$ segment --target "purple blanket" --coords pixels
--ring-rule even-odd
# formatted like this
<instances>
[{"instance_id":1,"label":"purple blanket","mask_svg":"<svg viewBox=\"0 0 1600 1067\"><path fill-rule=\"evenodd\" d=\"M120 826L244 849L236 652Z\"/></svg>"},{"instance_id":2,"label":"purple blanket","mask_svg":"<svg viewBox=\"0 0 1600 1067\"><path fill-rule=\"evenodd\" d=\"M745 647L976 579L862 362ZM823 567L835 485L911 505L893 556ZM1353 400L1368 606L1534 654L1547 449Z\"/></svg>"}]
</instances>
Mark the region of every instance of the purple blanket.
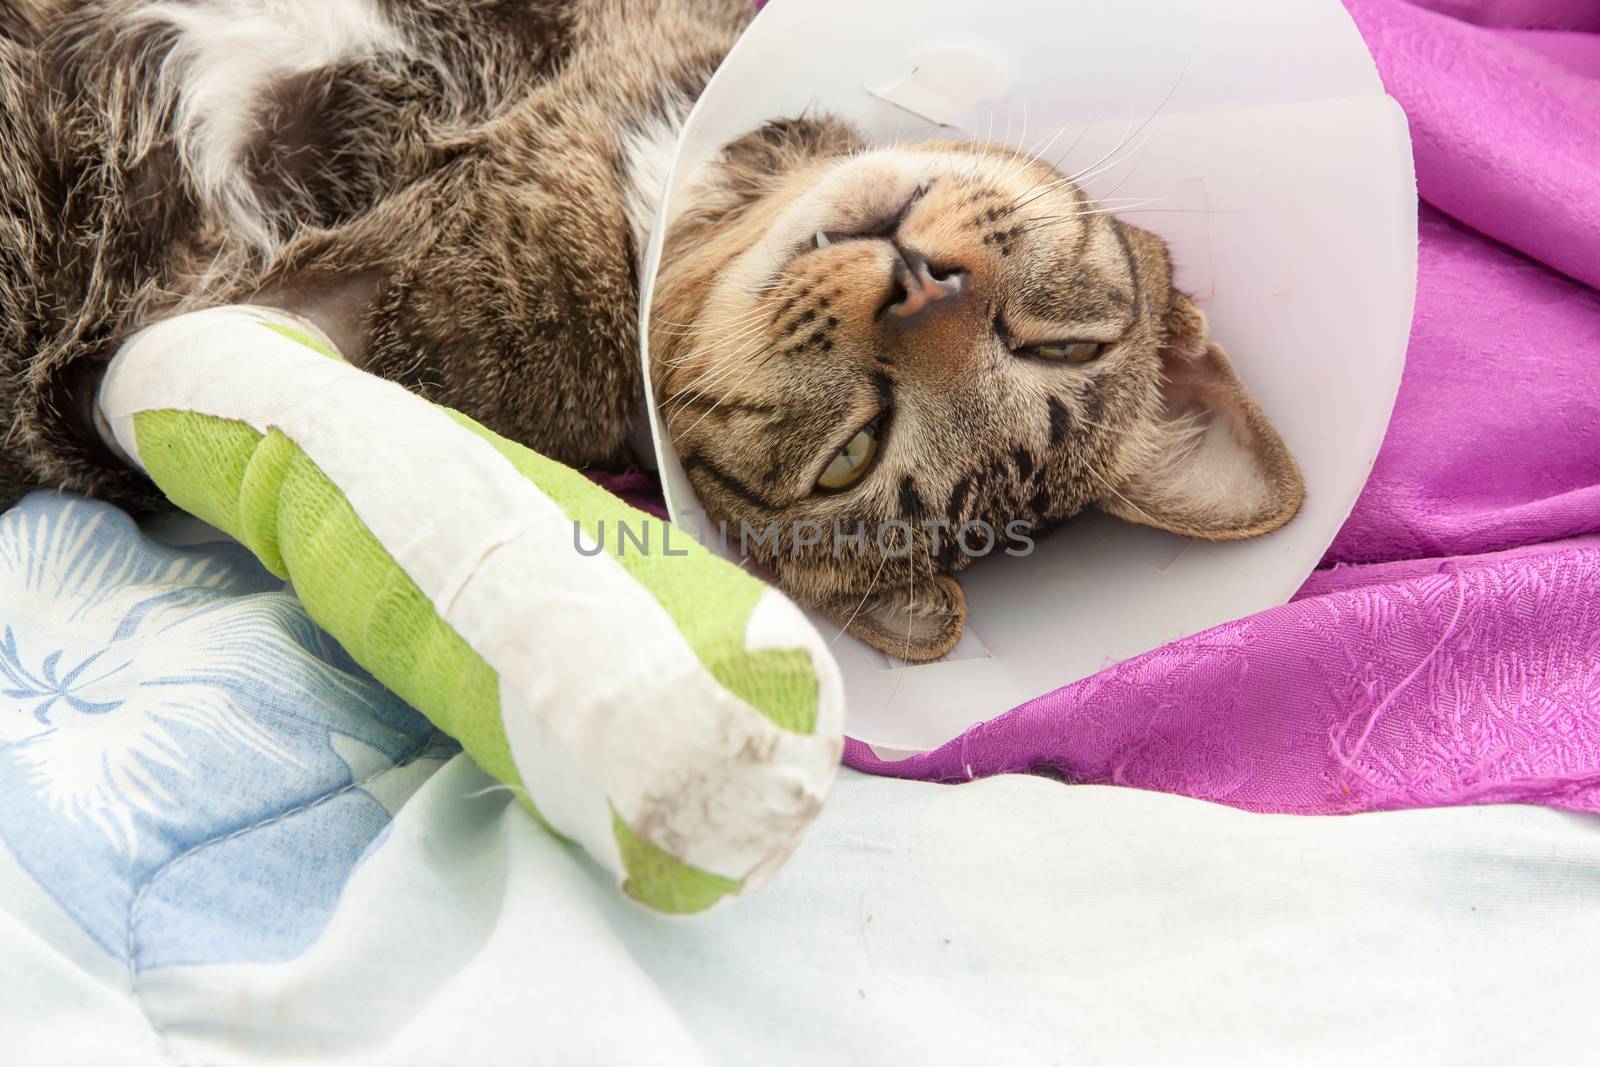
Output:
<instances>
[{"instance_id":1,"label":"purple blanket","mask_svg":"<svg viewBox=\"0 0 1600 1067\"><path fill-rule=\"evenodd\" d=\"M1408 364L1391 428L1367 489L1319 570L1291 603L1167 646L1020 706L924 756L888 763L857 742L846 748L850 766L885 774L952 782L1006 772L1051 772L1073 782L1111 783L1187 794L1257 811L1325 813L1472 802L1523 801L1600 812L1600 536L1600 447L1600 31L1600 5L1590 0L1347 0L1391 92L1409 114L1422 199L1419 290Z\"/></svg>"}]
</instances>

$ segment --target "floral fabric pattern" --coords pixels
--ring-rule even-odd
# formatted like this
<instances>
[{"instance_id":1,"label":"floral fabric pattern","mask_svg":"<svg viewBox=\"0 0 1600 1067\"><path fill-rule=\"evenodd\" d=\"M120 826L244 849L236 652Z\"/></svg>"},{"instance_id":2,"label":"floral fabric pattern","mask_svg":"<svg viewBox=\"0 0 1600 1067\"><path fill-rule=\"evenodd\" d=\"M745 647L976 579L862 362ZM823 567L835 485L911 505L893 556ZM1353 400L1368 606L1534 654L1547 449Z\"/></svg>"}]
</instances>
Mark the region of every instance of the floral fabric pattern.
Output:
<instances>
[{"instance_id":1,"label":"floral fabric pattern","mask_svg":"<svg viewBox=\"0 0 1600 1067\"><path fill-rule=\"evenodd\" d=\"M390 813L446 750L429 724L365 675L307 616L290 591L232 542L177 549L153 542L116 508L68 496L39 493L0 517L0 805L0 840L21 867L97 944L132 970L175 964L290 958L315 939L349 873L388 823Z\"/></svg>"}]
</instances>

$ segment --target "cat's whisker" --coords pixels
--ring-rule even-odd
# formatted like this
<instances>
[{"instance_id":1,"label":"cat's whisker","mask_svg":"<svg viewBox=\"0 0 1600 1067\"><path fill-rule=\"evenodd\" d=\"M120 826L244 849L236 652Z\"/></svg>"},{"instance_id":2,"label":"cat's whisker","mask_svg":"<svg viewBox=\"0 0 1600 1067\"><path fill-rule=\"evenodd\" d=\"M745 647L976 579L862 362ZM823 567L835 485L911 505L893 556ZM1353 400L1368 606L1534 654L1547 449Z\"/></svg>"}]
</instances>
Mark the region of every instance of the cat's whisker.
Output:
<instances>
[{"instance_id":1,"label":"cat's whisker","mask_svg":"<svg viewBox=\"0 0 1600 1067\"><path fill-rule=\"evenodd\" d=\"M915 620L915 593L916 567L912 566L909 572L907 620L907 632L902 659L909 662L911 645Z\"/></svg>"},{"instance_id":2,"label":"cat's whisker","mask_svg":"<svg viewBox=\"0 0 1600 1067\"><path fill-rule=\"evenodd\" d=\"M772 267L772 271L775 276L781 274L782 268L776 256L770 248L770 241L771 235L770 231L763 231L759 242L760 246L767 256Z\"/></svg>"},{"instance_id":3,"label":"cat's whisker","mask_svg":"<svg viewBox=\"0 0 1600 1067\"><path fill-rule=\"evenodd\" d=\"M1084 178L1083 172L1057 176L1054 180L1048 180L1044 187L1031 195L1032 190L1026 191L1015 200L1011 206L1016 209L1020 209L1045 196L1064 188L1079 184ZM1125 135L1114 148L1089 168L1097 167L1111 156L1116 154L1128 142ZM1089 127L1086 127L1079 140L1087 134ZM1076 143L1068 151L1067 155L1076 147Z\"/></svg>"},{"instance_id":4,"label":"cat's whisker","mask_svg":"<svg viewBox=\"0 0 1600 1067\"><path fill-rule=\"evenodd\" d=\"M1013 212L1018 211L1047 196L1066 188L1073 188L1075 184L1071 178L1060 177L1046 184L1041 190L1038 182L1031 188L1039 190L1031 195L1024 194L1007 206Z\"/></svg>"},{"instance_id":5,"label":"cat's whisker","mask_svg":"<svg viewBox=\"0 0 1600 1067\"><path fill-rule=\"evenodd\" d=\"M1085 201L1086 206L1084 210L1062 213L1054 215L1031 216L1028 222L1041 222L1055 219L1084 217L1095 215L1113 214L1122 210L1131 210L1148 204L1160 202L1169 198L1149 197L1131 197L1109 200Z\"/></svg>"},{"instance_id":6,"label":"cat's whisker","mask_svg":"<svg viewBox=\"0 0 1600 1067\"><path fill-rule=\"evenodd\" d=\"M841 626L839 632L829 643L829 649L846 633L867 603L876 587L878 581L889 558L887 553L882 553L880 560L880 564L869 583L867 590L855 609Z\"/></svg>"},{"instance_id":7,"label":"cat's whisker","mask_svg":"<svg viewBox=\"0 0 1600 1067\"><path fill-rule=\"evenodd\" d=\"M1013 177L1021 177L1031 167L1043 163L1043 154L1051 149L1067 129L1063 126L1056 129L1055 133L1042 143L1031 147L1024 144L1020 146L1017 152L1017 159L1018 165ZM1028 105L1024 100L1024 109Z\"/></svg>"},{"instance_id":8,"label":"cat's whisker","mask_svg":"<svg viewBox=\"0 0 1600 1067\"><path fill-rule=\"evenodd\" d=\"M1066 180L1076 183L1081 183L1098 174L1108 167L1114 167L1137 146L1140 131L1136 128L1131 129L1125 128L1125 133L1109 150L1091 164L1066 175Z\"/></svg>"},{"instance_id":9,"label":"cat's whisker","mask_svg":"<svg viewBox=\"0 0 1600 1067\"><path fill-rule=\"evenodd\" d=\"M651 334L663 334L669 336L694 336L704 333L707 328L704 324L692 326L682 326L672 323L665 323L658 320L651 320Z\"/></svg>"},{"instance_id":10,"label":"cat's whisker","mask_svg":"<svg viewBox=\"0 0 1600 1067\"><path fill-rule=\"evenodd\" d=\"M1035 230L1044 230L1054 226L1061 226L1074 219L1090 218L1099 214L1109 214L1114 217L1123 214L1250 214L1250 211L1219 210L1212 208L1142 208L1142 206L1128 206L1128 208L1108 208L1104 210L1065 214L1051 214L1035 220L1021 232L1029 234Z\"/></svg>"},{"instance_id":11,"label":"cat's whisker","mask_svg":"<svg viewBox=\"0 0 1600 1067\"><path fill-rule=\"evenodd\" d=\"M664 413L676 414L670 410L675 404L680 411L694 401L707 398L727 376L729 370L725 368L713 376L697 377L689 384L666 398L660 405Z\"/></svg>"},{"instance_id":12,"label":"cat's whisker","mask_svg":"<svg viewBox=\"0 0 1600 1067\"><path fill-rule=\"evenodd\" d=\"M706 396L724 380L733 368L729 365L716 368L712 373L697 376L687 385L662 401L663 410L676 402L681 398L692 395L702 397Z\"/></svg>"},{"instance_id":13,"label":"cat's whisker","mask_svg":"<svg viewBox=\"0 0 1600 1067\"><path fill-rule=\"evenodd\" d=\"M1132 208L1126 210L1131 213L1165 213L1215 215L1252 214L1255 212L1251 209L1182 208Z\"/></svg>"},{"instance_id":14,"label":"cat's whisker","mask_svg":"<svg viewBox=\"0 0 1600 1067\"><path fill-rule=\"evenodd\" d=\"M671 360L658 360L656 365L669 369L674 370L704 362L707 358L700 349L695 349L680 358Z\"/></svg>"},{"instance_id":15,"label":"cat's whisker","mask_svg":"<svg viewBox=\"0 0 1600 1067\"><path fill-rule=\"evenodd\" d=\"M666 318L658 314L652 314L651 321L652 325L661 324L671 327L689 330L703 330L707 324L703 319L692 323L681 323ZM752 308L738 318L744 318L760 313L761 308Z\"/></svg>"},{"instance_id":16,"label":"cat's whisker","mask_svg":"<svg viewBox=\"0 0 1600 1067\"><path fill-rule=\"evenodd\" d=\"M1113 197L1138 171L1137 165L1128 170L1107 193L1107 197Z\"/></svg>"},{"instance_id":17,"label":"cat's whisker","mask_svg":"<svg viewBox=\"0 0 1600 1067\"><path fill-rule=\"evenodd\" d=\"M1032 165L1032 159L1019 151L1018 153L1004 161L1009 166L1003 183L996 182L997 186L1002 187L1022 178L1028 167Z\"/></svg>"},{"instance_id":18,"label":"cat's whisker","mask_svg":"<svg viewBox=\"0 0 1600 1067\"><path fill-rule=\"evenodd\" d=\"M1173 84L1156 108L1136 129L1124 134L1110 150L1088 167L1069 174L1048 186L1030 199L1022 200L1032 192L1031 188L1020 195L1013 207L1021 207L1068 184L1082 184L1097 175L1113 169L1145 145L1148 140L1129 147L1156 119L1171 101L1186 74L1193 58L1191 50ZM1076 147L1098 121L1098 117L1086 125L1075 141L1051 169L1058 169L1060 164Z\"/></svg>"},{"instance_id":19,"label":"cat's whisker","mask_svg":"<svg viewBox=\"0 0 1600 1067\"><path fill-rule=\"evenodd\" d=\"M1153 133L1131 146L1127 151L1117 158L1085 175L1078 181L1081 185L1103 174L1109 173L1130 160L1134 159L1134 165L1119 181L1116 188L1120 188L1138 170L1143 158L1143 153L1153 138Z\"/></svg>"},{"instance_id":20,"label":"cat's whisker","mask_svg":"<svg viewBox=\"0 0 1600 1067\"><path fill-rule=\"evenodd\" d=\"M1101 212L1085 213L1110 215L1160 213L1212 215L1241 214L1250 214L1248 210L1194 209L1172 208L1136 208L1116 209ZM1070 216L1059 221L1051 221L1040 225L1028 227L1022 230L1023 234L1049 229L1056 226L1063 225L1073 217L1087 217L1085 216Z\"/></svg>"},{"instance_id":21,"label":"cat's whisker","mask_svg":"<svg viewBox=\"0 0 1600 1067\"><path fill-rule=\"evenodd\" d=\"M1043 157L1065 133L1068 127L1062 125L1050 139L1037 149L1028 152L1032 162L1041 164L1045 163Z\"/></svg>"},{"instance_id":22,"label":"cat's whisker","mask_svg":"<svg viewBox=\"0 0 1600 1067\"><path fill-rule=\"evenodd\" d=\"M701 414L701 418L694 419L694 422L683 431L682 437L687 437L694 432L699 425L711 416L728 396L719 397Z\"/></svg>"},{"instance_id":23,"label":"cat's whisker","mask_svg":"<svg viewBox=\"0 0 1600 1067\"><path fill-rule=\"evenodd\" d=\"M1145 141L1131 146L1128 151L1107 163L1095 167L1085 172L1062 178L1031 197L1014 206L1020 209L1053 192L1065 187L1076 187L1081 190L1084 183L1119 166L1148 143L1148 137ZM1126 181L1128 176L1124 176L1116 188L1120 188Z\"/></svg>"},{"instance_id":24,"label":"cat's whisker","mask_svg":"<svg viewBox=\"0 0 1600 1067\"><path fill-rule=\"evenodd\" d=\"M1091 465L1086 465L1084 469L1096 478L1109 492L1120 500L1130 509L1147 520L1153 526L1160 528L1163 524L1156 518L1137 506L1116 488L1098 471Z\"/></svg>"},{"instance_id":25,"label":"cat's whisker","mask_svg":"<svg viewBox=\"0 0 1600 1067\"><path fill-rule=\"evenodd\" d=\"M1042 216L1030 219L1028 224L1020 228L1019 235L1023 235L1053 228L1075 220L1105 216L1114 216L1125 211L1138 211L1139 207L1116 207L1098 208L1079 212L1072 212L1049 216Z\"/></svg>"},{"instance_id":26,"label":"cat's whisker","mask_svg":"<svg viewBox=\"0 0 1600 1067\"><path fill-rule=\"evenodd\" d=\"M757 285L752 288L747 288L747 295L752 299L758 298L764 288L775 288L780 282L776 280L772 282ZM712 269L714 277L721 279L725 277L725 265L719 266L714 266Z\"/></svg>"},{"instance_id":27,"label":"cat's whisker","mask_svg":"<svg viewBox=\"0 0 1600 1067\"><path fill-rule=\"evenodd\" d=\"M710 361L720 363L737 359L746 352L749 346L759 343L765 335L766 320L763 319L732 335L718 338L707 338L703 344L696 346L686 359L698 355Z\"/></svg>"},{"instance_id":28,"label":"cat's whisker","mask_svg":"<svg viewBox=\"0 0 1600 1067\"><path fill-rule=\"evenodd\" d=\"M1023 125L1022 132L1018 139L1018 146L1000 158L992 169L991 183L999 188L1021 178L1032 161L1025 149L1019 146L1026 144L1030 115L1026 99L1022 102L1023 112ZM999 180L1003 173L1004 181ZM1008 142L1007 147L1012 148Z\"/></svg>"},{"instance_id":29,"label":"cat's whisker","mask_svg":"<svg viewBox=\"0 0 1600 1067\"><path fill-rule=\"evenodd\" d=\"M735 353L723 356L712 369L697 382L698 386L706 390L716 389L738 372L746 368L763 351L759 342L752 342Z\"/></svg>"},{"instance_id":30,"label":"cat's whisker","mask_svg":"<svg viewBox=\"0 0 1600 1067\"><path fill-rule=\"evenodd\" d=\"M679 367L697 363L705 366L707 379L720 381L726 372L736 369L741 365L745 357L758 351L765 340L765 334L757 332L734 344L725 346L721 343L713 341L708 345L694 346L681 360L671 361L671 365Z\"/></svg>"},{"instance_id":31,"label":"cat's whisker","mask_svg":"<svg viewBox=\"0 0 1600 1067\"><path fill-rule=\"evenodd\" d=\"M677 396L698 389L702 396L721 385L732 375L754 363L757 358L763 355L763 348L775 346L776 342L769 342L762 347L758 339L732 355L722 357L723 365L710 374L699 379ZM664 402L663 407L673 402L677 395Z\"/></svg>"},{"instance_id":32,"label":"cat's whisker","mask_svg":"<svg viewBox=\"0 0 1600 1067\"><path fill-rule=\"evenodd\" d=\"M650 323L652 332L672 333L677 331L684 335L704 333L712 325L704 320L691 324L679 323L657 316L652 316ZM757 306L735 317L726 327L740 326L760 318L765 314L766 308Z\"/></svg>"},{"instance_id":33,"label":"cat's whisker","mask_svg":"<svg viewBox=\"0 0 1600 1067\"><path fill-rule=\"evenodd\" d=\"M1066 131L1068 127L1064 126L1058 128L1055 134L1037 150L1031 149L1026 151L1027 160L1022 160L1019 153L1019 163L1011 177L1022 177L1028 167L1037 164L1049 165L1044 163L1043 155L1050 150ZM1040 176L1009 204L1008 208L1014 207L1015 200L1027 195L1041 183L1051 180L1048 176Z\"/></svg>"},{"instance_id":34,"label":"cat's whisker","mask_svg":"<svg viewBox=\"0 0 1600 1067\"><path fill-rule=\"evenodd\" d=\"M729 327L735 331L723 339L724 343L738 339L744 335L757 329L765 324L765 318L740 319ZM703 337L709 332L706 327L694 329L679 330L675 329L652 328L652 335L674 338L690 338Z\"/></svg>"},{"instance_id":35,"label":"cat's whisker","mask_svg":"<svg viewBox=\"0 0 1600 1067\"><path fill-rule=\"evenodd\" d=\"M729 328L727 335L707 339L712 343L725 347L729 347L739 345L773 325L771 317L764 313L764 308L763 313L737 320ZM702 334L707 331L697 331Z\"/></svg>"},{"instance_id":36,"label":"cat's whisker","mask_svg":"<svg viewBox=\"0 0 1600 1067\"><path fill-rule=\"evenodd\" d=\"M761 342L766 336L769 329L777 326L777 317L763 314L746 327L726 337L715 340L711 343L719 347L732 350L731 354L724 355L722 359L736 359L748 351L750 346ZM778 343L775 338L771 343Z\"/></svg>"},{"instance_id":37,"label":"cat's whisker","mask_svg":"<svg viewBox=\"0 0 1600 1067\"><path fill-rule=\"evenodd\" d=\"M1162 113L1176 94L1192 62L1194 53L1191 49L1172 85L1153 111L1132 133L1124 136L1120 142L1085 171L1075 172L1067 177L1075 183L1082 184L1094 176L1114 168L1148 143L1148 138L1123 153L1122 149L1138 139Z\"/></svg>"},{"instance_id":38,"label":"cat's whisker","mask_svg":"<svg viewBox=\"0 0 1600 1067\"><path fill-rule=\"evenodd\" d=\"M758 306L736 317L724 327L730 333L721 342L725 343L747 335L772 322L774 318L765 307ZM682 327L676 333L671 329L660 331L671 336L696 336L706 334L710 328L705 322L694 326ZM678 328L680 324L666 323L670 327Z\"/></svg>"},{"instance_id":39,"label":"cat's whisker","mask_svg":"<svg viewBox=\"0 0 1600 1067\"><path fill-rule=\"evenodd\" d=\"M1049 165L1052 172L1059 172L1060 166L1077 148L1093 127L1098 124L1100 117L1098 113L1083 128L1075 139L1060 156ZM1050 179L1041 177L1038 182L1018 196L1017 201L1027 196L1039 184ZM1012 207L1018 206L1014 200Z\"/></svg>"},{"instance_id":40,"label":"cat's whisker","mask_svg":"<svg viewBox=\"0 0 1600 1067\"><path fill-rule=\"evenodd\" d=\"M685 390L685 395L678 396L660 405L660 410L663 417L670 420L676 418L694 406L706 406L715 402L709 393L697 389Z\"/></svg>"},{"instance_id":41,"label":"cat's whisker","mask_svg":"<svg viewBox=\"0 0 1600 1067\"><path fill-rule=\"evenodd\" d=\"M1015 155L997 155L991 162L988 180L989 184L999 186L999 175L1009 167L1015 166L1017 161ZM1023 102L1022 131L1018 139L1018 143L1024 143L1027 138L1027 132L1029 117L1026 99ZM1008 113L1007 133L1004 143L1005 147L1015 153L1011 143L1009 114Z\"/></svg>"}]
</instances>

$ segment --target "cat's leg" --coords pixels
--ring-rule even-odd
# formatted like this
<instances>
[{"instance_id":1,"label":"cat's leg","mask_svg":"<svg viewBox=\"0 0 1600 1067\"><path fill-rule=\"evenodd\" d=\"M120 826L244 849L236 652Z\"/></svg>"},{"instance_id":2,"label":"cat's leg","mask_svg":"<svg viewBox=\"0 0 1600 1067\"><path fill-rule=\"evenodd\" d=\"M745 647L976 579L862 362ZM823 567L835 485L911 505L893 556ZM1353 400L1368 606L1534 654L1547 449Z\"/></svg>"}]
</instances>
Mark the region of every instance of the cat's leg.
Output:
<instances>
[{"instance_id":1,"label":"cat's leg","mask_svg":"<svg viewBox=\"0 0 1600 1067\"><path fill-rule=\"evenodd\" d=\"M354 364L470 416L501 434L569 465L611 467L632 458L626 441L642 395L642 374L638 359L634 254L620 195L607 154L577 150L546 154L522 142L492 133L463 148L439 169L345 226L304 234L285 248L253 292L235 294L234 300L277 307L313 320Z\"/></svg>"}]
</instances>

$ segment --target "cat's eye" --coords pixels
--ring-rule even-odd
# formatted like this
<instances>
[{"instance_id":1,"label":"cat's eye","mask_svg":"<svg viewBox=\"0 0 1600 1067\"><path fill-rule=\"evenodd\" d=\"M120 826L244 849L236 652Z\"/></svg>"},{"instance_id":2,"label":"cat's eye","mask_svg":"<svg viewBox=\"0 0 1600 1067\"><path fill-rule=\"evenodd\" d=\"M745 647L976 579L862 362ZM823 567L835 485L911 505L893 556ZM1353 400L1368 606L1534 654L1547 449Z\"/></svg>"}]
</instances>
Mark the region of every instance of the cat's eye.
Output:
<instances>
[{"instance_id":1,"label":"cat's eye","mask_svg":"<svg viewBox=\"0 0 1600 1067\"><path fill-rule=\"evenodd\" d=\"M833 458L818 479L817 487L827 490L838 490L850 487L860 480L870 468L878 453L879 445L879 420L875 420L856 433L845 446Z\"/></svg>"},{"instance_id":2,"label":"cat's eye","mask_svg":"<svg viewBox=\"0 0 1600 1067\"><path fill-rule=\"evenodd\" d=\"M1024 346L1018 349L1019 353L1053 361L1082 363L1091 361L1099 357L1109 346L1103 342L1081 341L1069 341L1065 342L1054 342Z\"/></svg>"}]
</instances>

